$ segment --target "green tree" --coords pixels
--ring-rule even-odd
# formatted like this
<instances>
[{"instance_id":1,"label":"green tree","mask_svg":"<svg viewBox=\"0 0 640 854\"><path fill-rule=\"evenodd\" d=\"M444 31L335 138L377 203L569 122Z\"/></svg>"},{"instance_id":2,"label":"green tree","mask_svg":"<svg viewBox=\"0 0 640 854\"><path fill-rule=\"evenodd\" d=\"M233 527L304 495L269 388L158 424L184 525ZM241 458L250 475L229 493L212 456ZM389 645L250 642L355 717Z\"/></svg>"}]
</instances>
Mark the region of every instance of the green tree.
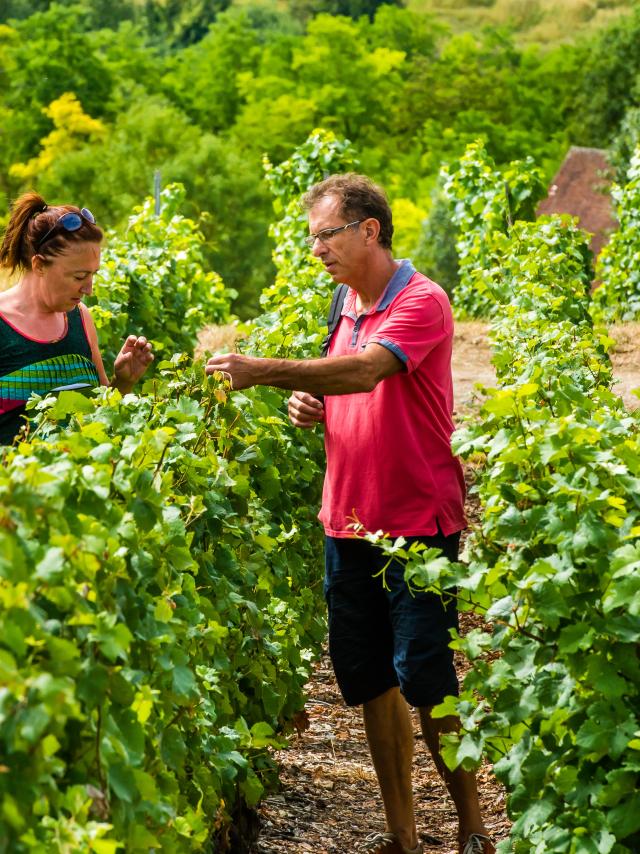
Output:
<instances>
[{"instance_id":1,"label":"green tree","mask_svg":"<svg viewBox=\"0 0 640 854\"><path fill-rule=\"evenodd\" d=\"M225 10L230 4L230 0L145 0L143 7L143 13L145 21L154 40L167 41L171 44L182 46L199 41L207 32L209 27L216 19L219 13Z\"/></svg>"},{"instance_id":2,"label":"green tree","mask_svg":"<svg viewBox=\"0 0 640 854\"><path fill-rule=\"evenodd\" d=\"M129 21L124 21L115 29L105 28L87 34L87 38L92 48L105 66L112 81L109 103L105 106L110 119L114 120L136 100L143 101L160 90L159 73L164 69L166 61L158 47L148 45L143 26Z\"/></svg>"},{"instance_id":3,"label":"green tree","mask_svg":"<svg viewBox=\"0 0 640 854\"><path fill-rule=\"evenodd\" d=\"M264 77L256 78L248 73L240 82L245 92L246 101L232 130L233 138L254 157L263 153L276 160L281 160L294 148L303 143L315 121L317 114L317 105L314 99L299 94L295 85L278 80L274 81Z\"/></svg>"},{"instance_id":4,"label":"green tree","mask_svg":"<svg viewBox=\"0 0 640 854\"><path fill-rule=\"evenodd\" d=\"M66 159L73 151L78 149L86 139L93 140L103 138L107 132L103 123L86 115L75 97L72 93L65 93L43 111L54 123L54 130L42 140L40 153L25 164L13 164L10 170L12 175L29 185L35 184L41 176L53 170L57 161Z\"/></svg>"},{"instance_id":5,"label":"green tree","mask_svg":"<svg viewBox=\"0 0 640 854\"><path fill-rule=\"evenodd\" d=\"M440 44L448 29L433 15L422 12L417 12L401 7L402 4L381 4L377 9L375 16L368 27L366 22L361 22L363 36L372 47L386 47L402 51L409 62L423 58L436 57Z\"/></svg>"},{"instance_id":6,"label":"green tree","mask_svg":"<svg viewBox=\"0 0 640 854\"><path fill-rule=\"evenodd\" d=\"M251 26L245 14L228 13L220 16L203 39L179 52L167 62L167 70L162 80L163 90L204 130L217 132L229 129L233 124L243 99L238 82L238 77L242 72L255 66L259 47L258 34Z\"/></svg>"},{"instance_id":7,"label":"green tree","mask_svg":"<svg viewBox=\"0 0 640 854\"><path fill-rule=\"evenodd\" d=\"M488 30L478 37L468 33L453 37L445 42L436 59L417 58L405 87L400 91L393 117L404 131L403 138L420 146L422 154L421 168L429 174L436 174L442 162L458 158L470 142L481 137L498 164L529 155L539 160L551 157L554 163L561 157L566 143L561 95L575 75L572 48L566 47L562 66L534 49L521 52L506 34L496 30Z\"/></svg>"},{"instance_id":8,"label":"green tree","mask_svg":"<svg viewBox=\"0 0 640 854\"><path fill-rule=\"evenodd\" d=\"M419 269L443 287L451 297L460 279L458 267L459 261L456 245L458 232L451 215L450 205L444 197L441 188L433 192L431 210L422 225L421 232L414 257L414 262Z\"/></svg>"},{"instance_id":9,"label":"green tree","mask_svg":"<svg viewBox=\"0 0 640 854\"><path fill-rule=\"evenodd\" d=\"M106 27L117 28L122 21L136 19L139 15L139 7L134 0L0 0L0 21L12 19L22 19L27 18L36 13L48 11L51 7L57 5L74 6L82 9L85 14L83 20L88 30Z\"/></svg>"},{"instance_id":10,"label":"green tree","mask_svg":"<svg viewBox=\"0 0 640 854\"><path fill-rule=\"evenodd\" d=\"M436 18L391 4L378 4L372 16L317 15L303 24L290 13L253 5L225 10L193 0L188 3L115 0L112 6L81 0L74 4L52 4L10 27L0 27L0 165L0 216L7 213L9 200L24 186L11 166L32 161L55 126L42 111L66 92L74 93L84 114L104 123L104 139L80 143L52 158L50 167L38 172L39 189L58 199L83 198L99 212L103 224L122 226L130 209L150 192L154 171L161 170L163 183L178 181L186 187L185 213L195 218L203 209L212 213L203 227L209 243L205 256L239 294L236 309L246 316L257 309L258 293L273 274L267 228L270 216L269 195L262 181L261 158L265 153L274 161L282 160L318 126L350 138L360 153L362 169L386 186L393 201L428 209L441 164L459 157L467 142L481 138L498 165L532 153L550 175L567 145L566 121L582 54L571 46L545 52L517 48L507 34L492 29L475 36L450 36ZM112 30L108 15L124 3L123 22ZM191 22L205 26L205 30L188 32ZM158 16L152 27L146 13Z\"/></svg>"},{"instance_id":11,"label":"green tree","mask_svg":"<svg viewBox=\"0 0 640 854\"><path fill-rule=\"evenodd\" d=\"M10 176L10 167L15 163L23 163L37 156L40 143L54 128L51 117L47 115L48 107L66 93L73 93L85 114L99 120L107 115L113 81L109 69L83 30L86 14L80 7L65 7L53 4L48 10L36 13L11 27L0 25L0 117L3 123L0 138L0 184L5 198L0 198L0 216L7 211L10 199L22 188L19 178Z\"/></svg>"},{"instance_id":12,"label":"green tree","mask_svg":"<svg viewBox=\"0 0 640 854\"><path fill-rule=\"evenodd\" d=\"M1 0L0 5L0 23L4 23L10 20L16 20L25 18L37 12L45 11L50 6L51 0Z\"/></svg>"},{"instance_id":13,"label":"green tree","mask_svg":"<svg viewBox=\"0 0 640 854\"><path fill-rule=\"evenodd\" d=\"M638 47L640 36L640 6L635 4L631 14L623 16L582 48L583 65L571 119L571 130L573 138L580 144L604 148L613 140L629 107L640 106L640 54Z\"/></svg>"},{"instance_id":14,"label":"green tree","mask_svg":"<svg viewBox=\"0 0 640 854\"><path fill-rule=\"evenodd\" d=\"M14 28L1 28L0 33L0 84L5 108L13 111L14 125L3 129L11 140L13 161L23 161L34 154L40 140L51 127L42 110L66 92L73 92L88 115L98 118L105 116L113 84L111 76L105 63L92 47L84 32L86 13L80 6L70 7L53 4L47 11L35 13L23 21L17 22Z\"/></svg>"},{"instance_id":15,"label":"green tree","mask_svg":"<svg viewBox=\"0 0 640 854\"><path fill-rule=\"evenodd\" d=\"M337 16L345 16L357 19L365 16L372 21L377 12L387 6L403 6L403 0L317 0L290 0L290 8L295 15L304 19L308 19L317 14L327 14Z\"/></svg>"},{"instance_id":16,"label":"green tree","mask_svg":"<svg viewBox=\"0 0 640 854\"><path fill-rule=\"evenodd\" d=\"M346 18L321 15L309 22L307 33L293 54L292 67L301 91L315 100L317 107L317 125L332 129L356 142L368 139L388 128L387 107L391 100L393 91L401 80L399 71L405 60L404 52L388 47L369 48L358 24Z\"/></svg>"},{"instance_id":17,"label":"green tree","mask_svg":"<svg viewBox=\"0 0 640 854\"><path fill-rule=\"evenodd\" d=\"M202 38L219 13L231 5L229 0L156 0L2 0L0 7L0 19L24 19L37 12L45 12L57 5L80 7L86 15L84 19L87 30L106 28L116 29L124 21L132 21L142 26L152 40L170 46L189 44Z\"/></svg>"},{"instance_id":18,"label":"green tree","mask_svg":"<svg viewBox=\"0 0 640 854\"><path fill-rule=\"evenodd\" d=\"M204 132L176 107L159 95L136 102L120 114L103 139L80 147L55 160L39 180L39 188L47 198L78 198L95 212L101 223L124 227L129 213L152 191L155 171L160 171L163 185L177 181L187 189L181 212L196 220L202 211L210 212L201 226L207 239L206 262L210 268L219 271L228 285L239 293L236 308L245 317L257 311L259 293L273 276L268 229L271 213L269 193L262 180L262 168L258 157L251 160L230 141Z\"/></svg>"}]
</instances>

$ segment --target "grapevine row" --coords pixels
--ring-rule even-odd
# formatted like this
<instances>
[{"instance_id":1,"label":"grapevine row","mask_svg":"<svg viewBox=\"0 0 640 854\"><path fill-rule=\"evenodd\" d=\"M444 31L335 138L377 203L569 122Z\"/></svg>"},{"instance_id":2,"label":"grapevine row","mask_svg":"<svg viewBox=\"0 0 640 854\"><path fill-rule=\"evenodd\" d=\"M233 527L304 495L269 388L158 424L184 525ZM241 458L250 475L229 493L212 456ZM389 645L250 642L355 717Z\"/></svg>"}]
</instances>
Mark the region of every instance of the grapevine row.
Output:
<instances>
[{"instance_id":1,"label":"grapevine row","mask_svg":"<svg viewBox=\"0 0 640 854\"><path fill-rule=\"evenodd\" d=\"M89 398L72 391L35 403L35 426L27 440L4 452L0 486L0 852L116 852L226 850L244 808L253 806L278 777L267 748L280 745L304 703L303 689L324 639L320 528L315 517L319 501L321 438L296 431L288 422L282 394L265 388L230 396L221 380L203 376L203 363L180 355L163 359L137 396L104 389ZM201 270L201 238L194 224L178 215L179 191L168 189L160 218L153 217L150 201L135 215L124 242L112 237L94 309L105 349L134 323L154 322L148 333L162 356L178 344L191 346L204 318L225 320L225 293L218 278ZM245 346L272 352L295 345L317 348L331 287L296 249L301 222L292 201L349 148L327 135L315 134L291 162L270 171L282 223L276 230L279 279L264 299L265 318ZM295 311L298 296L307 315Z\"/></svg>"},{"instance_id":2,"label":"grapevine row","mask_svg":"<svg viewBox=\"0 0 640 854\"><path fill-rule=\"evenodd\" d=\"M583 854L636 851L640 842L640 572L640 433L638 421L611 390L612 375L607 349L612 343L604 330L595 328L589 311L590 266L586 238L571 220L555 218L509 224L505 216L502 227L483 234L486 267L476 273L496 300L491 334L499 387L488 391L478 419L454 434L453 447L476 471L482 518L469 543L463 565L411 555L407 569L409 583L445 591L456 585L460 607L480 613L488 623L454 642L474 662L459 700L448 703L442 711L457 709L463 719L464 732L446 746L447 761L473 766L486 754L506 788L509 814L514 821L510 841L501 845L502 851ZM492 166L479 147L467 152L468 162L448 187L460 211L481 207L467 176L474 170L488 173ZM495 186L504 187L501 177L494 173Z\"/></svg>"}]
</instances>

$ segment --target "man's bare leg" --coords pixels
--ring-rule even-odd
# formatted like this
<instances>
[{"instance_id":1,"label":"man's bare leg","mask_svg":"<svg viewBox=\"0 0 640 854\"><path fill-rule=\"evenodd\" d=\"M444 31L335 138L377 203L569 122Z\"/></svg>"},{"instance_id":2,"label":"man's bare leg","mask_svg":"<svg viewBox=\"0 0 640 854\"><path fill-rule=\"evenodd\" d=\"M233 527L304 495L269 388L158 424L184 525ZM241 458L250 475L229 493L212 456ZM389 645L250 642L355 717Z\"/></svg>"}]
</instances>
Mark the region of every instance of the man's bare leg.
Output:
<instances>
[{"instance_id":1,"label":"man's bare leg","mask_svg":"<svg viewBox=\"0 0 640 854\"><path fill-rule=\"evenodd\" d=\"M440 734L458 731L460 724L459 719L453 715L442 718L431 718L431 707L424 707L419 709L422 732L436 766L454 802L459 820L459 840L462 845L473 832L488 836L488 832L485 827L481 815L475 774L459 767L452 772L445 764L440 753ZM491 854L495 849L486 845L486 854Z\"/></svg>"},{"instance_id":2,"label":"man's bare leg","mask_svg":"<svg viewBox=\"0 0 640 854\"><path fill-rule=\"evenodd\" d=\"M411 777L414 741L413 731L408 707L398 688L393 688L363 706L364 723L371 755L381 791L385 811L387 830L395 834L403 846L410 849L417 845L417 836L415 823Z\"/></svg>"}]
</instances>

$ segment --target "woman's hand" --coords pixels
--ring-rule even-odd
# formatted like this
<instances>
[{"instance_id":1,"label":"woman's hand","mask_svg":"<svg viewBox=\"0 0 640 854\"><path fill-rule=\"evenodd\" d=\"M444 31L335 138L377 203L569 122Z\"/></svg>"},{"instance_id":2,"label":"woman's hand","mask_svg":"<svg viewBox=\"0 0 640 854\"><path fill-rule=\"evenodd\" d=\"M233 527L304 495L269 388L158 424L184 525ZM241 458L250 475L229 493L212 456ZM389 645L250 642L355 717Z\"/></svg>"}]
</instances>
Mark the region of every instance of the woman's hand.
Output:
<instances>
[{"instance_id":1,"label":"woman's hand","mask_svg":"<svg viewBox=\"0 0 640 854\"><path fill-rule=\"evenodd\" d=\"M114 376L111 385L117 388L123 393L130 391L134 384L143 376L154 357L151 349L151 345L144 336L128 336L114 362Z\"/></svg>"},{"instance_id":2,"label":"woman's hand","mask_svg":"<svg viewBox=\"0 0 640 854\"><path fill-rule=\"evenodd\" d=\"M323 404L319 399L308 393L298 391L294 391L288 401L288 411L289 417L294 426L301 428L309 428L314 427L316 423L324 421L324 408Z\"/></svg>"}]
</instances>

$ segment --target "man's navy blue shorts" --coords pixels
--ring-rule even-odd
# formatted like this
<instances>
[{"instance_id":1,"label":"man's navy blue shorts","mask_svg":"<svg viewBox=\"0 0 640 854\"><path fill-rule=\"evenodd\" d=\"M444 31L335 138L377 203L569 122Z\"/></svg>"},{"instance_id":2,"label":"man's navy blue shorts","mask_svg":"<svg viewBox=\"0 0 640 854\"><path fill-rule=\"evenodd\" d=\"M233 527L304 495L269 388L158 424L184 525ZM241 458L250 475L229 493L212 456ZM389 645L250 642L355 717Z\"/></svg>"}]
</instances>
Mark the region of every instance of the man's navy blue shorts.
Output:
<instances>
[{"instance_id":1,"label":"man's navy blue shorts","mask_svg":"<svg viewBox=\"0 0 640 854\"><path fill-rule=\"evenodd\" d=\"M409 704L418 707L437 705L448 695L458 695L458 689L449 630L459 626L454 599L445 603L437 594L423 592L411 593L404 579L404 564L400 561L391 562L386 571L386 580L389 590L385 589L381 577L371 577L383 568L388 558L379 548L363 540L326 537L325 566L325 590L329 619L329 650L339 687L347 705L358 705L374 699L397 685ZM448 536L407 537L407 542L420 541L431 547L440 548L449 560L457 560L460 536L459 532Z\"/></svg>"}]
</instances>

